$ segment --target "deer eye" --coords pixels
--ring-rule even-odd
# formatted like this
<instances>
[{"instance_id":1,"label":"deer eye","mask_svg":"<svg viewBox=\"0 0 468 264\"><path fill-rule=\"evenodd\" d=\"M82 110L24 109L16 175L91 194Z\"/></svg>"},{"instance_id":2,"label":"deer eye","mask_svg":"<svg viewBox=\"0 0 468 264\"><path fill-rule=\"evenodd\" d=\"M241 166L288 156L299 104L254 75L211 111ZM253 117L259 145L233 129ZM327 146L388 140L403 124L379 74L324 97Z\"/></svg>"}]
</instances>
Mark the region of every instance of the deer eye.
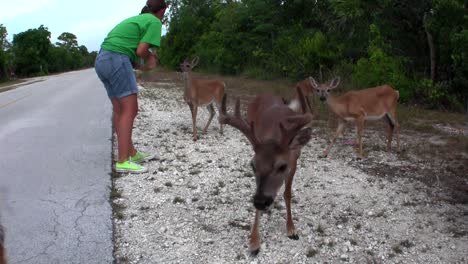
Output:
<instances>
[{"instance_id":1,"label":"deer eye","mask_svg":"<svg viewBox=\"0 0 468 264\"><path fill-rule=\"evenodd\" d=\"M327 89L327 92L330 92L330 89Z\"/></svg>"}]
</instances>

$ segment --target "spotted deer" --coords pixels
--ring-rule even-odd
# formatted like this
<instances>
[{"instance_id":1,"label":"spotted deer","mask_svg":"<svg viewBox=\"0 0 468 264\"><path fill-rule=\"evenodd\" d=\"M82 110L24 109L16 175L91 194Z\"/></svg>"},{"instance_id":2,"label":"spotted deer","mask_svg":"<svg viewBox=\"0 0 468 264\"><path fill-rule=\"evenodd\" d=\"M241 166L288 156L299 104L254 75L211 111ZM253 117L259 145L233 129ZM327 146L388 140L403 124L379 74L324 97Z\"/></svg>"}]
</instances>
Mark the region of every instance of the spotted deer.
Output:
<instances>
[{"instance_id":1,"label":"spotted deer","mask_svg":"<svg viewBox=\"0 0 468 264\"><path fill-rule=\"evenodd\" d=\"M195 57L192 62L188 62L186 58L180 65L184 78L184 99L190 109L192 117L192 137L195 142L198 138L196 122L197 117L198 107L206 106L210 113L209 119L202 133L206 133L209 126L215 114L213 103L215 103L218 109L218 113L221 107L222 101L225 94L225 83L218 80L214 80L200 79L193 77L192 70L199 63L199 57ZM223 134L223 124L220 123L220 133Z\"/></svg>"},{"instance_id":2,"label":"spotted deer","mask_svg":"<svg viewBox=\"0 0 468 264\"><path fill-rule=\"evenodd\" d=\"M311 127L303 128L313 119L309 112L300 114L295 112L285 104L282 98L269 94L264 94L256 97L248 104L247 115L247 120L241 117L239 98L236 102L234 115L226 113L226 99L223 100L222 113L220 117L220 123L228 124L237 129L246 136L252 146L254 154L251 164L256 180L256 191L253 197L253 203L256 209L255 218L251 232L249 246L250 252L254 255L258 254L260 247L260 239L259 224L261 212L272 204L281 186L285 184L284 196L287 212L287 236L292 239L298 239L291 212L291 191L293 179L296 171L297 163L301 153L301 148L307 144L311 137ZM302 111L306 111L306 103L300 90Z\"/></svg>"},{"instance_id":3,"label":"spotted deer","mask_svg":"<svg viewBox=\"0 0 468 264\"><path fill-rule=\"evenodd\" d=\"M335 96L330 92L339 85L340 81L339 76L326 83L318 84L313 77L309 77L310 84L314 89L314 93L319 97L321 101L326 103L330 111L333 112L338 119L338 126L330 143L321 156L327 157L331 148L335 143L337 138L343 131L346 122L349 121L355 122L357 133L357 138L358 144L357 155L359 159L363 158L362 136L365 120L378 120L384 118L387 122L388 126L387 137L387 151L391 150L391 144L394 132L396 132L397 146L397 152L400 152L400 135L399 137L400 126L397 119L396 110L399 97L399 92L388 85L384 85L366 89L354 91L350 91L340 96Z\"/></svg>"}]
</instances>

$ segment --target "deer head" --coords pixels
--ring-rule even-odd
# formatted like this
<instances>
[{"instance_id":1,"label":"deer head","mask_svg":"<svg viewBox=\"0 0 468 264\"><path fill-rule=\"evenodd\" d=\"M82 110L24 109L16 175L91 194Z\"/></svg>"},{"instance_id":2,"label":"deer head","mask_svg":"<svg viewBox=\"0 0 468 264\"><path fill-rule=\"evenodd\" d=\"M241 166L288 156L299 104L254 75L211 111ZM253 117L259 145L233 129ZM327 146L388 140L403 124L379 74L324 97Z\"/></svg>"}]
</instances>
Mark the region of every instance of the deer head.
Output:
<instances>
[{"instance_id":1,"label":"deer head","mask_svg":"<svg viewBox=\"0 0 468 264\"><path fill-rule=\"evenodd\" d=\"M188 63L187 57L180 65L180 69L181 67L182 72L191 72L193 68L197 66L199 61L199 57L197 56L193 58L191 64L189 61Z\"/></svg>"},{"instance_id":2,"label":"deer head","mask_svg":"<svg viewBox=\"0 0 468 264\"><path fill-rule=\"evenodd\" d=\"M340 81L340 77L336 77L333 79L328 83L319 84L316 81L313 77L309 77L309 81L313 88L315 94L319 97L322 102L325 101L328 97L332 89L334 89L339 85Z\"/></svg>"},{"instance_id":3,"label":"deer head","mask_svg":"<svg viewBox=\"0 0 468 264\"><path fill-rule=\"evenodd\" d=\"M274 200L280 188L290 174L293 166L295 170L296 161L300 154L300 149L307 144L311 137L311 128L302 128L311 121L311 114L298 115L290 109L277 97L259 96L252 102L250 106L267 105L274 105L276 106L262 112L248 113L249 116L255 116L258 122L251 121L249 125L241 116L240 111L240 101L236 100L235 113L234 117L226 114L225 102L223 102L222 110L223 114L220 118L222 123L227 123L241 131L247 138L253 147L254 155L251 161L251 166L255 174L257 188L253 199L254 205L257 209L262 210L266 209ZM280 122L270 122L270 119L281 120ZM266 109L261 107L258 109ZM258 119L263 119L264 122Z\"/></svg>"}]
</instances>

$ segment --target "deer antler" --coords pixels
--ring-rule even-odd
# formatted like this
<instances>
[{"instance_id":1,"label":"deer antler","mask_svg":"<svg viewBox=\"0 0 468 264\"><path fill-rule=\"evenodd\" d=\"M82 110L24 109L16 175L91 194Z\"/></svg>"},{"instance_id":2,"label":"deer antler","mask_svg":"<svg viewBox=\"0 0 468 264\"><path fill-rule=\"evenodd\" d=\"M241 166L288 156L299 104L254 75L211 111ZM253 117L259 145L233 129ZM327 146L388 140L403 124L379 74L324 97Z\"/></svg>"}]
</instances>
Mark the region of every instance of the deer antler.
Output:
<instances>
[{"instance_id":1,"label":"deer antler","mask_svg":"<svg viewBox=\"0 0 468 264\"><path fill-rule=\"evenodd\" d=\"M228 124L241 131L247 138L253 146L257 145L258 141L255 136L254 127L252 121L249 126L246 121L241 117L240 108L240 100L239 97L236 101L235 107L234 116L227 114L226 105L226 99L223 99L222 108L222 113L219 118L221 124Z\"/></svg>"},{"instance_id":2,"label":"deer antler","mask_svg":"<svg viewBox=\"0 0 468 264\"><path fill-rule=\"evenodd\" d=\"M198 65L199 60L199 56L195 56L192 60L191 64L191 68L193 68Z\"/></svg>"}]
</instances>

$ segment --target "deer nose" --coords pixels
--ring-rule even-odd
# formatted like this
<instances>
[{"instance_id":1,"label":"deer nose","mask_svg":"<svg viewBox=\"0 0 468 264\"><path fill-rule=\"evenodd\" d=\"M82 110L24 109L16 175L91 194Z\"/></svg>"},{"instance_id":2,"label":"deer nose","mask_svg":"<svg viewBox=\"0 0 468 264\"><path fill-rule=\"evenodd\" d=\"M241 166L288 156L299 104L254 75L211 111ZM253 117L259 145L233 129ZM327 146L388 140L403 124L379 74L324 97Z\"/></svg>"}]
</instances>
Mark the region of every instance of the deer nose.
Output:
<instances>
[{"instance_id":1,"label":"deer nose","mask_svg":"<svg viewBox=\"0 0 468 264\"><path fill-rule=\"evenodd\" d=\"M321 98L320 96L320 99L322 102L326 100L326 98L322 96Z\"/></svg>"},{"instance_id":2,"label":"deer nose","mask_svg":"<svg viewBox=\"0 0 468 264\"><path fill-rule=\"evenodd\" d=\"M254 197L254 205L256 209L260 210L264 210L273 203L274 198L270 196L266 196L262 194L257 193Z\"/></svg>"}]
</instances>

